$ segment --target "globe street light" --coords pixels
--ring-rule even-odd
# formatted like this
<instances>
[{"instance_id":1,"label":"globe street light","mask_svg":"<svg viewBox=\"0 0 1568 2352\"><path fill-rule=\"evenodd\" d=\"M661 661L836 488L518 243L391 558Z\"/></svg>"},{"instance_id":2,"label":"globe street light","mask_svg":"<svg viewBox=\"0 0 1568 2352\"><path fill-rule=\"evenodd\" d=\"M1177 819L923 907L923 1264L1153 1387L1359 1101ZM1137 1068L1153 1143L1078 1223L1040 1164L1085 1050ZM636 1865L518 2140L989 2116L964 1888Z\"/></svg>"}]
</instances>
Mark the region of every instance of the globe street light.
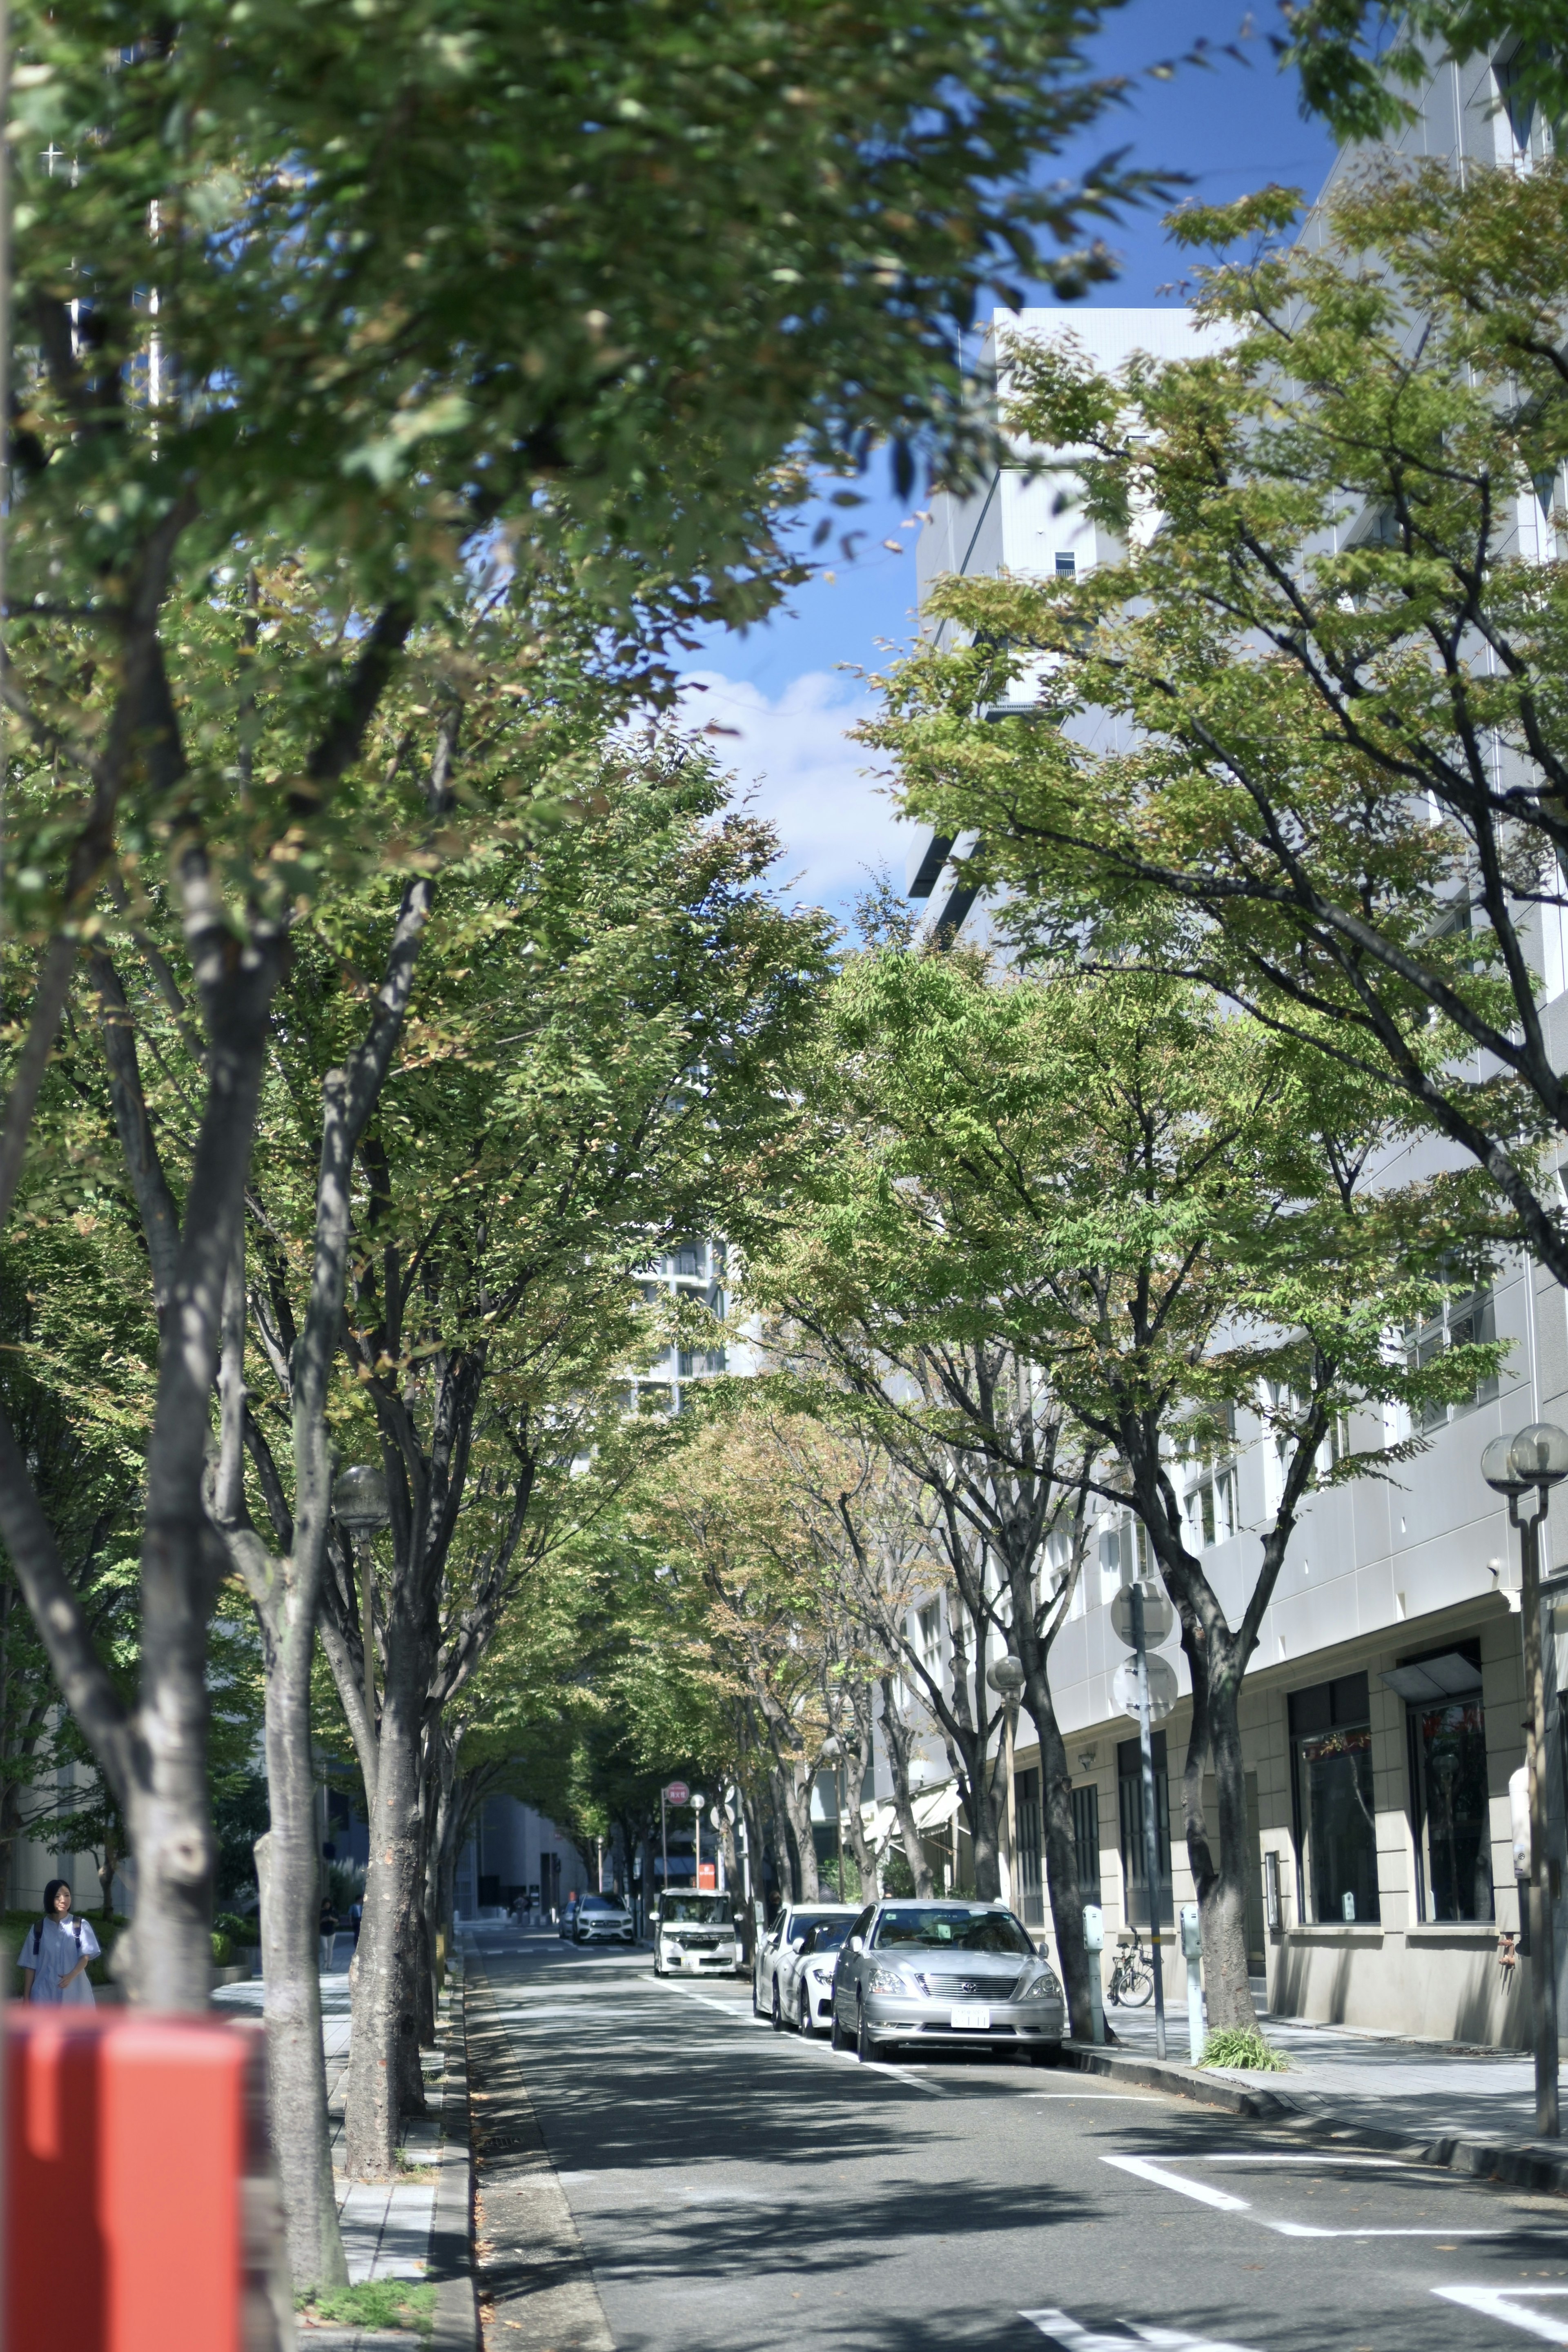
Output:
<instances>
[{"instance_id":1,"label":"globe street light","mask_svg":"<svg viewBox=\"0 0 1568 2352\"><path fill-rule=\"evenodd\" d=\"M1521 1537L1521 1617L1527 1707L1527 1779L1531 1828L1529 1919L1537 2132L1544 2137L1559 2135L1558 2048L1552 1911L1545 1873L1547 1824L1543 1764L1547 1734L1540 1603L1540 1530L1548 1512L1550 1489L1568 1477L1568 1433L1553 1424L1535 1422L1512 1437L1494 1438L1483 1450L1479 1467L1488 1485L1509 1500L1510 1521ZM1520 1502L1533 1490L1535 1509L1521 1515Z\"/></svg>"},{"instance_id":2,"label":"globe street light","mask_svg":"<svg viewBox=\"0 0 1568 2352\"><path fill-rule=\"evenodd\" d=\"M1014 1764L1016 1726L1019 1702L1026 1678L1022 1665L1009 1654L997 1660L987 1671L986 1682L1003 1698L1005 1709L1005 1816L1007 1859L1009 1900L1016 1909L1018 1905L1016 1803Z\"/></svg>"},{"instance_id":3,"label":"globe street light","mask_svg":"<svg viewBox=\"0 0 1568 2352\"><path fill-rule=\"evenodd\" d=\"M391 1523L390 1494L384 1470L372 1465L355 1465L342 1472L332 1486L331 1501L333 1514L353 1540L361 1589L363 1672L368 1731L374 1736L376 1726L374 1634L374 1580L370 1538L375 1530Z\"/></svg>"}]
</instances>

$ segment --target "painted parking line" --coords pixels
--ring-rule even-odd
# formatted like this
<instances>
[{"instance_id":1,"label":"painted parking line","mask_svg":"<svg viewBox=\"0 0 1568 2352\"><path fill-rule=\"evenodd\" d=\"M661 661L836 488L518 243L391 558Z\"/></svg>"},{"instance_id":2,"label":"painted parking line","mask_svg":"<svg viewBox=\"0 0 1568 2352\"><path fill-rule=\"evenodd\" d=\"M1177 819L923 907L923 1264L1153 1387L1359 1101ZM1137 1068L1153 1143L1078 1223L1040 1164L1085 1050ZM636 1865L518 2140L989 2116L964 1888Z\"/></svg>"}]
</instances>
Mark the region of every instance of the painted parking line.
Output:
<instances>
[{"instance_id":1,"label":"painted parking line","mask_svg":"<svg viewBox=\"0 0 1568 2352\"><path fill-rule=\"evenodd\" d=\"M1142 2342L1161 2352L1247 2352L1247 2347L1208 2337L1195 2336L1179 2330L1131 2321L1120 2322L1121 2332L1113 2336L1085 2327L1058 2308L1021 2311L1018 2317L1036 2326L1060 2352L1129 2352L1130 2341Z\"/></svg>"},{"instance_id":2,"label":"painted parking line","mask_svg":"<svg viewBox=\"0 0 1568 2352\"><path fill-rule=\"evenodd\" d=\"M1240 2212L1250 2210L1248 2201L1204 2182L1192 2180L1176 2174L1149 2158L1112 2155L1100 2158L1108 2165L1157 2186L1167 2189L1217 2210Z\"/></svg>"},{"instance_id":3,"label":"painted parking line","mask_svg":"<svg viewBox=\"0 0 1568 2352\"><path fill-rule=\"evenodd\" d=\"M1432 2290L1437 2296L1557 2346L1568 2346L1568 2323L1547 2313L1525 2307L1528 2303L1568 2295L1568 2287L1510 2288L1500 2289L1479 2285L1445 2285Z\"/></svg>"},{"instance_id":4,"label":"painted parking line","mask_svg":"<svg viewBox=\"0 0 1568 2352\"><path fill-rule=\"evenodd\" d=\"M1516 2227L1470 2227L1463 2225L1322 2225L1279 2220L1254 2212L1249 2200L1178 2173L1148 2158L1104 2154L1100 2160L1109 2166L1217 2210L1250 2213L1254 2225L1293 2239L1490 2239L1521 2236L1559 2238L1567 2233L1560 2230L1532 2230L1523 2233ZM1320 2170L1342 2164L1406 2168L1395 2159L1348 2158L1273 2159L1311 2161ZM1189 2162L1240 2162L1270 2160L1268 2157L1216 2156L1186 2158Z\"/></svg>"}]
</instances>

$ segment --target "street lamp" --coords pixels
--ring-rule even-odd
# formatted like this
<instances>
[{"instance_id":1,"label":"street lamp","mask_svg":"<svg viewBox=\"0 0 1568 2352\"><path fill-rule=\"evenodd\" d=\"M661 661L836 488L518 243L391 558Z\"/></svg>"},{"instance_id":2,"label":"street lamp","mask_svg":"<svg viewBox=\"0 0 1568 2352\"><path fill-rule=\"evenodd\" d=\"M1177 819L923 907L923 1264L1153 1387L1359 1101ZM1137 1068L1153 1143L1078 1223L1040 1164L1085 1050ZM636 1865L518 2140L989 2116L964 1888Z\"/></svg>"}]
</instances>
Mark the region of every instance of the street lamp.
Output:
<instances>
[{"instance_id":1,"label":"street lamp","mask_svg":"<svg viewBox=\"0 0 1568 2352\"><path fill-rule=\"evenodd\" d=\"M1546 1803L1543 1767L1547 1729L1540 1611L1540 1530L1548 1512L1550 1489L1568 1477L1568 1433L1549 1423L1535 1423L1511 1438L1497 1437L1484 1448L1479 1467L1489 1486L1508 1498L1510 1522L1521 1535L1521 1617L1527 1705L1527 1769L1531 1828L1529 1919L1537 2132L1544 2137L1559 2135L1558 2046L1552 1904L1546 1879ZM1534 1488L1536 1509L1521 1517L1519 1502Z\"/></svg>"},{"instance_id":2,"label":"street lamp","mask_svg":"<svg viewBox=\"0 0 1568 2352\"><path fill-rule=\"evenodd\" d=\"M841 1781L843 1750L841 1742L836 1734L830 1733L819 1749L819 1758L832 1762L834 1767L837 1861L837 1899L842 1904L846 1899L843 1831L844 1806Z\"/></svg>"},{"instance_id":3,"label":"street lamp","mask_svg":"<svg viewBox=\"0 0 1568 2352\"><path fill-rule=\"evenodd\" d=\"M369 1732L374 1736L376 1727L374 1635L374 1582L370 1539L374 1531L391 1523L390 1496L384 1472L374 1465L355 1465L340 1474L331 1489L332 1512L353 1539L360 1580L363 1685Z\"/></svg>"},{"instance_id":4,"label":"street lamp","mask_svg":"<svg viewBox=\"0 0 1568 2352\"><path fill-rule=\"evenodd\" d=\"M1016 1805L1014 1762L1016 1727L1018 1706L1026 1678L1023 1667L1010 1654L996 1661L988 1670L986 1679L991 1687L1003 1698L1005 1707L1005 1815L1009 1901L1016 1908L1018 1903Z\"/></svg>"}]
</instances>

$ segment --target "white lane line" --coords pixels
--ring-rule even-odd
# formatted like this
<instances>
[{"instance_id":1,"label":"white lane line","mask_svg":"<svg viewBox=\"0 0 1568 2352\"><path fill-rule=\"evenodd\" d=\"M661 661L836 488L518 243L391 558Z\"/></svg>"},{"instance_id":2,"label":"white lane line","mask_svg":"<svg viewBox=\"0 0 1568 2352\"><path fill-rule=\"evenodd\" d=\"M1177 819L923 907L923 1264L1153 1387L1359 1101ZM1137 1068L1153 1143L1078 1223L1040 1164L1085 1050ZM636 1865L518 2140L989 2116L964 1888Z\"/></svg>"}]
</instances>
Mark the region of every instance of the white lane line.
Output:
<instances>
[{"instance_id":1,"label":"white lane line","mask_svg":"<svg viewBox=\"0 0 1568 2352\"><path fill-rule=\"evenodd\" d=\"M1432 2289L1433 2294L1483 2315L1530 2333L1554 2345L1568 2346L1568 2325L1543 2313L1517 2307L1521 2297L1541 2298L1568 2294L1568 2288L1517 2288L1500 2289L1479 2285L1447 2285Z\"/></svg>"},{"instance_id":2,"label":"white lane line","mask_svg":"<svg viewBox=\"0 0 1568 2352\"><path fill-rule=\"evenodd\" d=\"M1415 2169L1408 2160L1382 2156L1342 2154L1270 2153L1256 2151L1196 2155L1182 2160L1210 2164L1279 2164L1310 2166L1321 2169L1342 2166L1384 2168Z\"/></svg>"},{"instance_id":3,"label":"white lane line","mask_svg":"<svg viewBox=\"0 0 1568 2352\"><path fill-rule=\"evenodd\" d=\"M1298 2239L1370 2238L1487 2239L1517 2235L1513 2230L1457 2227L1329 2227L1266 2220L1263 2225L1277 2233Z\"/></svg>"},{"instance_id":4,"label":"white lane line","mask_svg":"<svg viewBox=\"0 0 1568 2352\"><path fill-rule=\"evenodd\" d=\"M1110 2166L1161 2187L1173 2190L1197 2201L1222 2210L1241 2211L1249 2210L1248 2201L1202 2182L1186 2179L1150 2159L1136 2157L1103 2156L1100 2160Z\"/></svg>"},{"instance_id":5,"label":"white lane line","mask_svg":"<svg viewBox=\"0 0 1568 2352\"><path fill-rule=\"evenodd\" d=\"M1128 2352L1129 2337L1125 2332L1111 2336L1086 2328L1057 2308L1022 2311L1019 2317L1033 2325L1063 2352ZM1197 2337L1179 2330L1127 2321L1122 2326L1131 2329L1134 2338L1162 2352L1246 2352L1246 2347L1207 2337Z\"/></svg>"}]
</instances>

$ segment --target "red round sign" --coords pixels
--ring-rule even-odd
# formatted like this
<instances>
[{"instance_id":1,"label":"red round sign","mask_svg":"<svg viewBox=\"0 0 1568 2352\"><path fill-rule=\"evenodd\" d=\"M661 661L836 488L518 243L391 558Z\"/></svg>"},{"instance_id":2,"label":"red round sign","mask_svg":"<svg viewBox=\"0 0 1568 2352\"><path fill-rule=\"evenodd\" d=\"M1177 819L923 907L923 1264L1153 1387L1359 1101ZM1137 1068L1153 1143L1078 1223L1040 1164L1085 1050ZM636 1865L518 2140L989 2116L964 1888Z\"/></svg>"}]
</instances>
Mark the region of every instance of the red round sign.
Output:
<instances>
[{"instance_id":1,"label":"red round sign","mask_svg":"<svg viewBox=\"0 0 1568 2352\"><path fill-rule=\"evenodd\" d=\"M681 1806L687 1803L689 1798L689 1789L684 1781L675 1780L666 1786L664 1794L668 1803L674 1806Z\"/></svg>"}]
</instances>

